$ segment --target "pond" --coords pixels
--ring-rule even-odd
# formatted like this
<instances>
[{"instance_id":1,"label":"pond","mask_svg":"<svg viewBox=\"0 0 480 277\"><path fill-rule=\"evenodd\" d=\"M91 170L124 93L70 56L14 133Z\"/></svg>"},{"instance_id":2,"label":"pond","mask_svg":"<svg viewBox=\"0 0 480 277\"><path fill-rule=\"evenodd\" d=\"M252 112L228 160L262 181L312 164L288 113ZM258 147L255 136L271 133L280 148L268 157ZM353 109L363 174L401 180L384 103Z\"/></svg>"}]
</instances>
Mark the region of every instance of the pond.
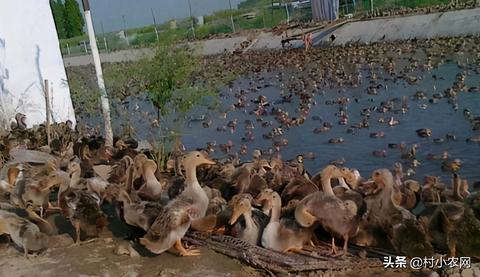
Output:
<instances>
[{"instance_id":1,"label":"pond","mask_svg":"<svg viewBox=\"0 0 480 277\"><path fill-rule=\"evenodd\" d=\"M435 104L428 100L436 93L442 93L454 83L458 73L464 73L467 87L479 87L480 76L476 67L460 68L455 61L448 61L437 68L429 70L418 69L409 74L417 76L421 81L412 85L403 79L393 79L381 68L371 70L367 65L361 68L360 84L356 87L336 87L325 81L319 82L310 100L311 107L303 125L282 128L283 134L276 139L288 139L288 145L281 147L280 153L284 159L294 159L297 154L314 153L315 159L305 159L306 168L313 174L333 160L345 159L346 166L358 169L362 175L368 177L375 168L391 168L395 162L401 161L401 150L389 148L389 144L399 144L404 141L408 148L415 144L418 146L416 158L422 164L414 169L417 174L416 179L422 179L424 175L441 175L446 184L450 183L451 173L440 170L442 161L428 159L428 154L439 156L444 151L448 151L450 160L458 158L464 163L459 173L471 181L480 181L480 144L466 142L467 138L480 135L480 131L472 131L472 124L464 117L464 109L468 109L474 115L480 115L480 93L463 91L458 94L457 101L458 106L456 110L447 98L439 99ZM247 149L247 154L241 157L243 161L251 159L252 149L266 150L273 148L272 139L266 139L262 136L280 125L271 113L272 109L280 109L289 113L290 118L299 116L298 108L301 101L298 95L292 94L291 102L282 101L281 93L288 94L291 83L298 85L297 73L289 70L255 73L237 79L232 85L223 87L220 91L218 99L207 99L219 101L219 106L209 108L201 106L195 107L179 121L178 115L172 114L162 119L161 125L181 132L183 145L188 149L205 148L207 142L216 142L216 151L211 155L225 158L225 154L218 149L218 145L231 141L233 145L231 153L238 152L243 144ZM134 126L139 139L153 139L161 133L151 123L156 116L156 111L145 94L112 104L117 111L113 116L115 129L119 130L128 122ZM393 101L393 109L384 113L372 110L368 120L369 128L352 129L351 125L359 124L365 116L361 113L368 107L380 107L381 102ZM268 103L265 107L266 115L261 116L262 122L257 121L257 116L251 113L259 106L253 102L261 95L265 96ZM338 113L341 106L348 117L348 124L339 126ZM323 122L331 122L332 128L327 132L314 134L314 129L322 127ZM427 128L432 131L432 136L424 138L417 136L416 129ZM232 105L237 103L240 92L245 96L245 107L232 109ZM400 122L393 127L379 121L380 117L388 121L392 117ZM424 91L428 99L415 100L413 96L418 91ZM366 89L373 84L379 84L376 95L369 94ZM331 103L340 97L346 97L350 100L344 105ZM329 139L342 137L345 142L338 144L330 144ZM370 137L373 132L383 132L385 136L378 138ZM244 141L247 129L251 131L252 141ZM226 125L234 119L238 124L234 130ZM455 135L455 140L446 140L446 134ZM404 113L400 112L403 104L407 104L408 110ZM95 123L99 119L89 118L86 123ZM384 157L373 156L373 151L380 152ZM272 126L263 126L263 122L273 122ZM408 160L403 160L406 169L410 166ZM372 72L376 73L377 81L372 79ZM402 100L405 95L407 99L406 103Z\"/></svg>"}]
</instances>

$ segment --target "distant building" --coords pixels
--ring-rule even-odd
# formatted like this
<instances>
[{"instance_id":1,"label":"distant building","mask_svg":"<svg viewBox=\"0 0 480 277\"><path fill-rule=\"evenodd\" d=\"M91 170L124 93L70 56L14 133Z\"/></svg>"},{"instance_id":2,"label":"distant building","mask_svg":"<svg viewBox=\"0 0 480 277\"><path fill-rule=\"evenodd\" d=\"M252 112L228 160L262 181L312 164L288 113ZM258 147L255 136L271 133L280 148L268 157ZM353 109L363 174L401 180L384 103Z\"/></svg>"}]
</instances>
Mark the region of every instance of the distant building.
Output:
<instances>
[{"instance_id":1,"label":"distant building","mask_svg":"<svg viewBox=\"0 0 480 277\"><path fill-rule=\"evenodd\" d=\"M318 21L332 21L338 19L339 9L339 0L311 0L312 14L312 16L313 20Z\"/></svg>"}]
</instances>

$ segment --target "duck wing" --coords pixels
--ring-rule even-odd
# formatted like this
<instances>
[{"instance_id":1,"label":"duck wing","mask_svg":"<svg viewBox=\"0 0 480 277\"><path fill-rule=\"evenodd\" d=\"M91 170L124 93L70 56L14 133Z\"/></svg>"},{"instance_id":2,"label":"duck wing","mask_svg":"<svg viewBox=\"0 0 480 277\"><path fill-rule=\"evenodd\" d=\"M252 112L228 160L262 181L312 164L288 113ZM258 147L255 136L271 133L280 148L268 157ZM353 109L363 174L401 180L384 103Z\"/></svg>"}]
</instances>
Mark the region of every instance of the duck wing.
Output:
<instances>
[{"instance_id":1,"label":"duck wing","mask_svg":"<svg viewBox=\"0 0 480 277\"><path fill-rule=\"evenodd\" d=\"M176 238L172 242L182 237L188 229L191 223L191 218L190 214L192 209L192 203L182 197L178 197L170 202L167 206L162 209L148 231L145 237L147 239L151 242L163 242L167 240L170 241L172 236Z\"/></svg>"}]
</instances>

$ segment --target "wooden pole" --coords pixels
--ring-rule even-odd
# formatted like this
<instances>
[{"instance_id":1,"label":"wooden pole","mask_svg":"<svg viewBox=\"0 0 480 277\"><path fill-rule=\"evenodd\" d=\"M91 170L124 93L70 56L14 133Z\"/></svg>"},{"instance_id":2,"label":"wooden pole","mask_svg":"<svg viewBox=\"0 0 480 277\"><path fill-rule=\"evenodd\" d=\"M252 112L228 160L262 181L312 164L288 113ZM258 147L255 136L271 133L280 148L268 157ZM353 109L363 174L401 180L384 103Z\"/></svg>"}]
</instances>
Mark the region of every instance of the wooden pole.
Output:
<instances>
[{"instance_id":1,"label":"wooden pole","mask_svg":"<svg viewBox=\"0 0 480 277\"><path fill-rule=\"evenodd\" d=\"M50 146L51 139L50 126L50 116L51 118L50 111L50 107L49 102L50 104L49 98L50 100L49 93L49 84L48 80L44 80L44 91L46 110L46 125L47 141L47 145Z\"/></svg>"}]
</instances>

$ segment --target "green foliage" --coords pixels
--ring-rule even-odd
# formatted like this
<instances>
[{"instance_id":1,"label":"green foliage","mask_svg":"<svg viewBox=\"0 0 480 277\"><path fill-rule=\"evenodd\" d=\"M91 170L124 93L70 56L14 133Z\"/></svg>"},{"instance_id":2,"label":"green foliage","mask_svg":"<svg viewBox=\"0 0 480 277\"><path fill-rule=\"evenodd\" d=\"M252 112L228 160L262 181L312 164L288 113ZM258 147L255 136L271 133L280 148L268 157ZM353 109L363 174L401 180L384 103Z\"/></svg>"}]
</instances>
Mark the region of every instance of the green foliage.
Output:
<instances>
[{"instance_id":1,"label":"green foliage","mask_svg":"<svg viewBox=\"0 0 480 277\"><path fill-rule=\"evenodd\" d=\"M64 5L65 11L64 13L65 17L65 27L66 33L68 38L79 36L83 34L84 21L77 1L73 0L66 0Z\"/></svg>"},{"instance_id":2,"label":"green foliage","mask_svg":"<svg viewBox=\"0 0 480 277\"><path fill-rule=\"evenodd\" d=\"M67 38L66 26L65 25L65 9L63 3L59 0L50 0L50 5L54 19L57 31L58 36L61 40Z\"/></svg>"},{"instance_id":3,"label":"green foliage","mask_svg":"<svg viewBox=\"0 0 480 277\"><path fill-rule=\"evenodd\" d=\"M198 57L193 56L185 46L177 46L173 45L159 45L155 57L149 63L148 70L146 70L145 75L147 78L147 86L150 98L153 103L158 109L159 115L165 115L169 112L171 108L177 108L184 110L193 104L193 102L188 91L191 86L189 78L199 64Z\"/></svg>"}]
</instances>

